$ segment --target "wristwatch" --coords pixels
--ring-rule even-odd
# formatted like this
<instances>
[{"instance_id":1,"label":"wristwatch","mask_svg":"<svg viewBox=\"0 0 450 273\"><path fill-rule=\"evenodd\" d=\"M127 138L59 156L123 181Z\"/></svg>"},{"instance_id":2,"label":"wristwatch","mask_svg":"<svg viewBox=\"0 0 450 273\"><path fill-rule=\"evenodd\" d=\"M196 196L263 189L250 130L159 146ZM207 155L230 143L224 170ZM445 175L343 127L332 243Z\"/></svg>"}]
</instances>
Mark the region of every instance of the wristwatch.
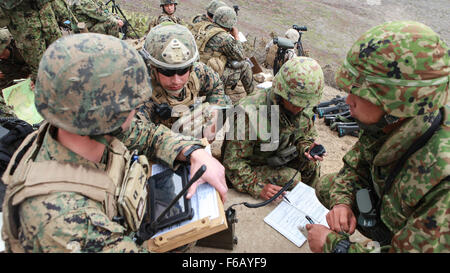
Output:
<instances>
[{"instance_id":1,"label":"wristwatch","mask_svg":"<svg viewBox=\"0 0 450 273\"><path fill-rule=\"evenodd\" d=\"M334 253L348 253L348 250L351 244L349 240L346 239L342 239L344 240L339 241L336 246L333 252Z\"/></svg>"},{"instance_id":2,"label":"wristwatch","mask_svg":"<svg viewBox=\"0 0 450 273\"><path fill-rule=\"evenodd\" d=\"M205 148L203 146L196 144L195 144L193 145L185 152L183 154L186 158L186 160L189 164L190 162L190 158L191 154L196 150Z\"/></svg>"}]
</instances>

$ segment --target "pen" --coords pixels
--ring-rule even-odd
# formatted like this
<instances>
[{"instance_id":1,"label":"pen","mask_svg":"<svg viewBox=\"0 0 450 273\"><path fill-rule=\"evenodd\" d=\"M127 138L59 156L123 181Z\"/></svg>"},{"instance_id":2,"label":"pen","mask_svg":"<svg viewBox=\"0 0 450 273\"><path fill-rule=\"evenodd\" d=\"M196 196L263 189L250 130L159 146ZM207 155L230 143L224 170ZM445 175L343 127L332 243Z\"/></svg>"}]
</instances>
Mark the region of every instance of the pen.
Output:
<instances>
[{"instance_id":1,"label":"pen","mask_svg":"<svg viewBox=\"0 0 450 273\"><path fill-rule=\"evenodd\" d=\"M283 198L289 203L291 203L289 199L284 195L283 194Z\"/></svg>"},{"instance_id":2,"label":"pen","mask_svg":"<svg viewBox=\"0 0 450 273\"><path fill-rule=\"evenodd\" d=\"M310 224L315 224L313 220L307 215L305 217L308 221Z\"/></svg>"}]
</instances>

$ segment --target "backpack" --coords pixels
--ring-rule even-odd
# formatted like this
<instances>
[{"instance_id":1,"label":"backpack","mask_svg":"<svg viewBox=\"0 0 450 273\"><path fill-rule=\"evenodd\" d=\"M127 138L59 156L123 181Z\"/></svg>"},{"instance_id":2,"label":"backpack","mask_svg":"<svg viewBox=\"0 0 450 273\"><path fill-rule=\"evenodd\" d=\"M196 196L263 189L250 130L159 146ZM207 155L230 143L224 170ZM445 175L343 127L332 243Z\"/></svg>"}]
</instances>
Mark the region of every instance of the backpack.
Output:
<instances>
[{"instance_id":1,"label":"backpack","mask_svg":"<svg viewBox=\"0 0 450 273\"><path fill-rule=\"evenodd\" d=\"M15 118L0 118L0 212L2 212L2 206L5 193L6 187L1 178L6 169L7 168L12 156L21 144L24 139L27 136L35 130L33 126L22 120Z\"/></svg>"}]
</instances>

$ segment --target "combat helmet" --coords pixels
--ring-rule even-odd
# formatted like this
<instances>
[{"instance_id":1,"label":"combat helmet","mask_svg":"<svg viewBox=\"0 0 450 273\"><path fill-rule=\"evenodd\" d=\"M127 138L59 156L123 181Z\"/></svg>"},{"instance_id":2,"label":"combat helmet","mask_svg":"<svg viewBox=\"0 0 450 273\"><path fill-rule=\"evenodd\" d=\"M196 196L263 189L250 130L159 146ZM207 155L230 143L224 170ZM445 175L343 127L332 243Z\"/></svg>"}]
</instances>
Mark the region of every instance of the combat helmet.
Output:
<instances>
[{"instance_id":1,"label":"combat helmet","mask_svg":"<svg viewBox=\"0 0 450 273\"><path fill-rule=\"evenodd\" d=\"M307 57L295 57L285 62L273 79L272 92L278 95L292 104L298 107L306 108L314 106L318 104L321 98L324 85L324 77L323 72L319 64L314 59Z\"/></svg>"},{"instance_id":2,"label":"combat helmet","mask_svg":"<svg viewBox=\"0 0 450 273\"><path fill-rule=\"evenodd\" d=\"M396 21L382 24L371 29L361 36L350 49L344 62L336 75L336 83L344 91L361 97L380 107L389 115L399 118L416 116L435 111L447 103L449 79L449 48L432 29L420 23L412 21Z\"/></svg>"},{"instance_id":3,"label":"combat helmet","mask_svg":"<svg viewBox=\"0 0 450 273\"><path fill-rule=\"evenodd\" d=\"M232 29L237 22L237 16L235 11L230 7L226 6L222 6L217 9L214 15L213 19L214 23L215 23L224 28L228 29Z\"/></svg>"},{"instance_id":4,"label":"combat helmet","mask_svg":"<svg viewBox=\"0 0 450 273\"><path fill-rule=\"evenodd\" d=\"M7 28L4 28L0 29L0 54L9 46L12 40L12 37L10 33Z\"/></svg>"},{"instance_id":5,"label":"combat helmet","mask_svg":"<svg viewBox=\"0 0 450 273\"><path fill-rule=\"evenodd\" d=\"M14 8L21 4L24 1L22 0L1 0L0 3L0 7L5 8L3 9L9 10Z\"/></svg>"},{"instance_id":6,"label":"combat helmet","mask_svg":"<svg viewBox=\"0 0 450 273\"><path fill-rule=\"evenodd\" d=\"M219 7L228 6L223 1L217 0L212 0L208 5L206 8L206 10L209 16L213 17L216 11Z\"/></svg>"},{"instance_id":7,"label":"combat helmet","mask_svg":"<svg viewBox=\"0 0 450 273\"><path fill-rule=\"evenodd\" d=\"M186 68L190 66L199 59L199 55L196 42L191 32L185 27L179 24L175 24L171 22L164 22L151 29L151 30L147 35L142 53L147 62L153 67L174 70Z\"/></svg>"},{"instance_id":8,"label":"combat helmet","mask_svg":"<svg viewBox=\"0 0 450 273\"><path fill-rule=\"evenodd\" d=\"M160 0L160 6L169 5L169 4L173 4L177 5L178 3L178 1L176 0Z\"/></svg>"},{"instance_id":9,"label":"combat helmet","mask_svg":"<svg viewBox=\"0 0 450 273\"><path fill-rule=\"evenodd\" d=\"M300 35L297 30L293 29L288 29L285 34L285 37L293 42L294 44L297 43L300 36Z\"/></svg>"},{"instance_id":10,"label":"combat helmet","mask_svg":"<svg viewBox=\"0 0 450 273\"><path fill-rule=\"evenodd\" d=\"M112 36L92 33L65 36L59 39L49 46L43 55L39 67L35 90L35 104L39 113L51 124L74 134L94 136L114 133L126 120L132 110L145 101L151 96L151 84L144 61L136 50L125 42Z\"/></svg>"}]
</instances>

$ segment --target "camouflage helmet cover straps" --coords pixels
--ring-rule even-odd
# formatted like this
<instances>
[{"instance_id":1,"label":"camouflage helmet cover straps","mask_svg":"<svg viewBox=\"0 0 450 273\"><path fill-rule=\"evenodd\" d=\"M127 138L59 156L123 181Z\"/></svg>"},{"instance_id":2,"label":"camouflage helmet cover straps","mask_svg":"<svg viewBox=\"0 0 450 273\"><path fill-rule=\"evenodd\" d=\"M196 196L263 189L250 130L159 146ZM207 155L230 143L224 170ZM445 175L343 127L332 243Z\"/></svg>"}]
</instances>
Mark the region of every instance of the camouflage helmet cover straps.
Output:
<instances>
[{"instance_id":1,"label":"camouflage helmet cover straps","mask_svg":"<svg viewBox=\"0 0 450 273\"><path fill-rule=\"evenodd\" d=\"M435 111L447 103L450 71L449 62L449 48L442 39L430 28L420 23L412 21L397 21L382 24L371 29L361 36L351 48L342 66L336 75L336 82L341 89L365 99L380 107L387 113L396 117L411 117Z\"/></svg>"},{"instance_id":2,"label":"camouflage helmet cover straps","mask_svg":"<svg viewBox=\"0 0 450 273\"><path fill-rule=\"evenodd\" d=\"M90 33L85 34L76 34L63 37L52 43L42 56L38 72L35 90L35 104L40 114L53 125L75 134L92 136L108 134L118 129L126 120L132 110L145 101L151 96L151 84L144 61L133 47L125 42L112 36Z\"/></svg>"}]
</instances>

